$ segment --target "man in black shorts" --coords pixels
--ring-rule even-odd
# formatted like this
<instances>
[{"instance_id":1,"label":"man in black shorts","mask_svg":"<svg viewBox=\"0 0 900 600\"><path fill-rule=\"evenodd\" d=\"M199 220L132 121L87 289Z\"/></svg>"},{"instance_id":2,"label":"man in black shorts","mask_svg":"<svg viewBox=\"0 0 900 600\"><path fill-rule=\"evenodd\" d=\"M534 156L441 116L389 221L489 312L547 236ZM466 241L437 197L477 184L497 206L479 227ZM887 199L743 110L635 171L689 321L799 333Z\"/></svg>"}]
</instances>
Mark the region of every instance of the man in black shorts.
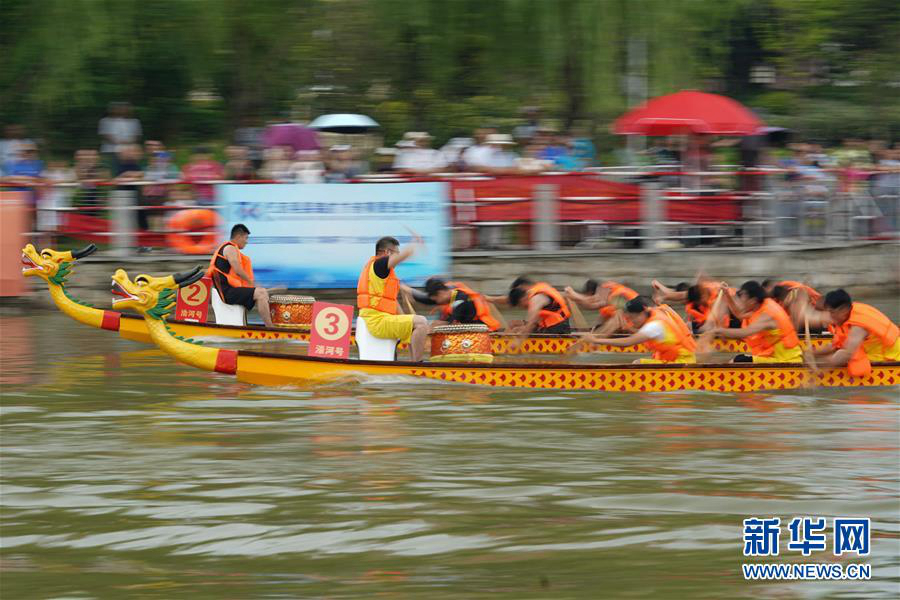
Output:
<instances>
[{"instance_id":1,"label":"man in black shorts","mask_svg":"<svg viewBox=\"0 0 900 600\"><path fill-rule=\"evenodd\" d=\"M255 287L251 260L240 251L247 245L250 233L248 228L242 224L236 224L231 231L230 241L224 243L217 249L212 258L207 273L223 301L227 304L243 306L250 311L255 305L266 327L273 327L269 309L269 293L264 287Z\"/></svg>"}]
</instances>

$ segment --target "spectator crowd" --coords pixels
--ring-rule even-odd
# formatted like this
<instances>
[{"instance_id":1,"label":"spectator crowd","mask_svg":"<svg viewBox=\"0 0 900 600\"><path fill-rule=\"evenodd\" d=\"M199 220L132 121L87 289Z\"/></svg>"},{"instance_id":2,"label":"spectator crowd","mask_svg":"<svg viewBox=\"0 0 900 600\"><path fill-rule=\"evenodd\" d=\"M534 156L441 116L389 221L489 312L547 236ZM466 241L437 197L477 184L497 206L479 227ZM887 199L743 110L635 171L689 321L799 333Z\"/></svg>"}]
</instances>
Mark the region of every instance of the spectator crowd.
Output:
<instances>
[{"instance_id":1,"label":"spectator crowd","mask_svg":"<svg viewBox=\"0 0 900 600\"><path fill-rule=\"evenodd\" d=\"M158 140L144 138L141 124L127 103L113 103L98 125L99 148L80 148L71 160L41 160L39 148L20 125L5 125L0 145L0 185L28 191L35 214L37 231L58 231L61 221L59 208L75 206L86 215L100 215L109 189L133 189L143 210L138 210L137 224L141 230L161 230L166 205L210 206L215 202L214 181L301 183L343 183L366 175L430 177L462 172L498 176L580 171L598 165L595 147L587 132L573 127L567 134L541 121L538 108L524 108L522 123L507 134L490 124L477 128L470 137L454 137L437 149L432 136L423 131L407 131L394 146L377 148L363 156L361 148L342 143L323 148L315 131L296 123L271 123L264 128L247 123L236 130L231 144L224 148L219 161L209 147L195 147L179 167L174 152ZM808 196L824 195L837 184L844 192L868 186L875 197L900 194L900 146L877 141L847 140L831 150L812 143L787 144L779 158L764 148L747 148L750 137L737 142L686 141L675 135L642 152L645 162L705 170L709 167L709 156L717 143L739 143L743 167L776 167L786 171L785 178Z\"/></svg>"}]
</instances>

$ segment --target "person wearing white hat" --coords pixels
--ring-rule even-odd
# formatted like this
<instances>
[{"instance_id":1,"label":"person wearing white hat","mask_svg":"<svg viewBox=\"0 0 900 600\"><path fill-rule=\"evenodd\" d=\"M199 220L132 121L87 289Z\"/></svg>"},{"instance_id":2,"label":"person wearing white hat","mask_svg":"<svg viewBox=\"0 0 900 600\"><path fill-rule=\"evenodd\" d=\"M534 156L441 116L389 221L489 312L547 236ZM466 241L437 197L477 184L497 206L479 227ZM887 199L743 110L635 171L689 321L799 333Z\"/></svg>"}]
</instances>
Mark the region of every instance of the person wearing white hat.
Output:
<instances>
[{"instance_id":1,"label":"person wearing white hat","mask_svg":"<svg viewBox=\"0 0 900 600\"><path fill-rule=\"evenodd\" d=\"M489 135L496 133L496 128L492 126L483 126L476 129L473 136L475 143L464 150L461 157L464 169L470 171L479 171L487 166L488 157L492 152L491 147L487 145L486 140Z\"/></svg>"},{"instance_id":2,"label":"person wearing white hat","mask_svg":"<svg viewBox=\"0 0 900 600\"><path fill-rule=\"evenodd\" d=\"M431 136L426 132L407 132L402 140L413 146L407 147L397 155L394 164L394 169L416 175L426 175L446 170L447 164L442 153L438 150L431 148ZM400 147L400 141L397 146Z\"/></svg>"},{"instance_id":3,"label":"person wearing white hat","mask_svg":"<svg viewBox=\"0 0 900 600\"><path fill-rule=\"evenodd\" d=\"M511 149L515 144L512 137L508 134L495 133L488 135L485 141L490 151L485 158L485 165L479 170L494 174L510 174L518 172L517 165L518 156Z\"/></svg>"}]
</instances>

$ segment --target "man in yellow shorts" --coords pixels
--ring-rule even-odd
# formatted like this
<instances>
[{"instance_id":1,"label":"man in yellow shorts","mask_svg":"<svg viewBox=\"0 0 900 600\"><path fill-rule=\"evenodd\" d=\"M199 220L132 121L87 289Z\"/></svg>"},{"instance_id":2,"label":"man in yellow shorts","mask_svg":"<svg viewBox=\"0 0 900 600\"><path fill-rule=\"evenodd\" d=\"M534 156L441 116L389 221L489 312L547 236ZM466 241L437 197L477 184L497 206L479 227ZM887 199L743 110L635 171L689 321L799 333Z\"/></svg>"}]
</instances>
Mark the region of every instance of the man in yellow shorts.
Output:
<instances>
[{"instance_id":1,"label":"man in yellow shorts","mask_svg":"<svg viewBox=\"0 0 900 600\"><path fill-rule=\"evenodd\" d=\"M412 256L424 245L422 239L416 235L412 244L400 251L398 240L392 237L383 237L376 243L374 256L370 258L361 272L357 288L357 307L371 335L377 338L388 339L396 339L402 342L410 342L410 353L413 361L422 361L424 354L428 331L428 322L424 316L408 314L399 314L397 301L401 285L395 273L395 267Z\"/></svg>"}]
</instances>

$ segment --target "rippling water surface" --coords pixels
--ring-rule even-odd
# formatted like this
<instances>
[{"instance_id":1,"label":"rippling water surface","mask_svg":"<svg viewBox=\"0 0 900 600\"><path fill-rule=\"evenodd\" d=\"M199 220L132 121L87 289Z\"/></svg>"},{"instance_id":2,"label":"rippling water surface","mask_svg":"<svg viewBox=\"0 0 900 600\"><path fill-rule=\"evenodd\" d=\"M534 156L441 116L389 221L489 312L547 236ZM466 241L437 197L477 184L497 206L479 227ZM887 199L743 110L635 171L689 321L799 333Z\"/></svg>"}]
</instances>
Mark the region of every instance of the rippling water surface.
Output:
<instances>
[{"instance_id":1,"label":"rippling water surface","mask_svg":"<svg viewBox=\"0 0 900 600\"><path fill-rule=\"evenodd\" d=\"M3 598L224 597L484 597L895 598L900 594L900 402L898 388L802 391L737 395L710 393L631 394L501 391L424 382L297 389L265 389L175 364L161 352L77 324L54 312L26 317L0 317L2 369L2 512L0 586ZM779 515L784 520L804 515L872 517L872 581L749 583L742 579L742 518ZM787 549L784 527L780 562L852 563L822 551L807 559Z\"/></svg>"}]
</instances>

